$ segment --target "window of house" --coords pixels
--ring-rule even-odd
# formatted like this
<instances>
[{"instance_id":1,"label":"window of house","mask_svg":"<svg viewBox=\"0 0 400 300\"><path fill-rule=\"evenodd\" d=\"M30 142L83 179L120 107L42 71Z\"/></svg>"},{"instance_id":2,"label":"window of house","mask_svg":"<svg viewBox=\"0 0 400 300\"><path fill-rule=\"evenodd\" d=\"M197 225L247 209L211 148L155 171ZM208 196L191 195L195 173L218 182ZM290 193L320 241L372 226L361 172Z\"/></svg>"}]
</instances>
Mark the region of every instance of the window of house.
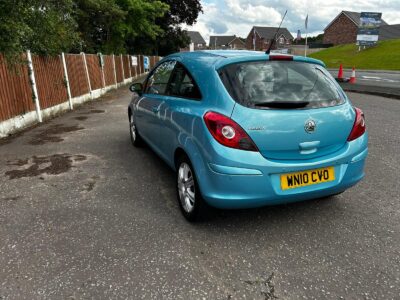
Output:
<instances>
[{"instance_id":1,"label":"window of house","mask_svg":"<svg viewBox=\"0 0 400 300\"><path fill-rule=\"evenodd\" d=\"M162 95L166 93L167 86L171 75L173 70L176 63L176 61L166 61L156 68L152 73L148 79L146 85L146 93L151 94L160 94Z\"/></svg>"},{"instance_id":2,"label":"window of house","mask_svg":"<svg viewBox=\"0 0 400 300\"><path fill-rule=\"evenodd\" d=\"M172 75L169 87L168 94L172 96L190 99L194 99L199 100L201 99L201 94L199 89L196 83L193 78L190 74L182 64L178 62Z\"/></svg>"}]
</instances>

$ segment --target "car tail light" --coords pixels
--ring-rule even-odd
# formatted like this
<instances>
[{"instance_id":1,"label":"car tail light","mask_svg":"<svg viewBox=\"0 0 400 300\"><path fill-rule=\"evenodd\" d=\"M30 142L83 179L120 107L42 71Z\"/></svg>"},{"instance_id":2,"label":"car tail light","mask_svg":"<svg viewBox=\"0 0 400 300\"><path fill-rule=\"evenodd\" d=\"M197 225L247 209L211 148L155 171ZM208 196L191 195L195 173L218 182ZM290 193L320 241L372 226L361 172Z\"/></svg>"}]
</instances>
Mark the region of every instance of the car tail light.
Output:
<instances>
[{"instance_id":1,"label":"car tail light","mask_svg":"<svg viewBox=\"0 0 400 300\"><path fill-rule=\"evenodd\" d=\"M354 124L351 132L347 140L350 141L357 139L359 137L365 133L366 129L365 119L364 114L361 109L355 107L356 116Z\"/></svg>"},{"instance_id":2,"label":"car tail light","mask_svg":"<svg viewBox=\"0 0 400 300\"><path fill-rule=\"evenodd\" d=\"M210 132L215 139L221 144L228 147L250 151L258 151L257 147L245 131L238 124L228 117L218 113L209 111L203 117L207 127Z\"/></svg>"},{"instance_id":3,"label":"car tail light","mask_svg":"<svg viewBox=\"0 0 400 300\"><path fill-rule=\"evenodd\" d=\"M278 61L276 60L283 61L281 60L286 61L291 61L293 60L293 56L289 55L270 55L269 58L270 61Z\"/></svg>"}]
</instances>

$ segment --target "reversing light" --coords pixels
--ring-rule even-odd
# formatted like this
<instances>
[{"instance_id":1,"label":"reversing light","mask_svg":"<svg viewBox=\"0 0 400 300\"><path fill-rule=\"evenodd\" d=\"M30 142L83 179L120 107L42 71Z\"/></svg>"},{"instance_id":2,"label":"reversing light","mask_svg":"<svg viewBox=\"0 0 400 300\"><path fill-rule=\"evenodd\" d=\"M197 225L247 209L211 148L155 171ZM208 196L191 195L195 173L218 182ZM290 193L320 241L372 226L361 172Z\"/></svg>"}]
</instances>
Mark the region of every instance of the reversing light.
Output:
<instances>
[{"instance_id":1,"label":"reversing light","mask_svg":"<svg viewBox=\"0 0 400 300\"><path fill-rule=\"evenodd\" d=\"M235 134L235 130L230 126L226 125L227 126L222 127L222 130L221 131L224 137L228 139L230 139L234 138Z\"/></svg>"}]
</instances>

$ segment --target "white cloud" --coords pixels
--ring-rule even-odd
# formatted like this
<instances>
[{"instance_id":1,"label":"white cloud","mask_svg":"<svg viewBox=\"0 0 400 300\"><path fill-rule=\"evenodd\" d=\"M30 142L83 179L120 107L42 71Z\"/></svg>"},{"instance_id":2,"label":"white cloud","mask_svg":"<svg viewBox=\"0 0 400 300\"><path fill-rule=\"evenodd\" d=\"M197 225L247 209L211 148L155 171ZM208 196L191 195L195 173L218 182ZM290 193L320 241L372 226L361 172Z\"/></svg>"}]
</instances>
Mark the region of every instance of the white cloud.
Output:
<instances>
[{"instance_id":1,"label":"white cloud","mask_svg":"<svg viewBox=\"0 0 400 300\"><path fill-rule=\"evenodd\" d=\"M237 18L250 22L265 22L266 18L272 22L279 22L281 18L280 13L274 8L261 5L253 5L250 1L230 0L226 0L225 2L227 6L229 15L235 16Z\"/></svg>"},{"instance_id":2,"label":"white cloud","mask_svg":"<svg viewBox=\"0 0 400 300\"><path fill-rule=\"evenodd\" d=\"M304 20L307 14L309 15L309 29L310 35L315 35L322 32L326 25L343 10L356 11L369 11L382 12L384 20L390 24L400 24L400 0L217 0L215 1L207 0L202 2L204 13L200 15L197 22L194 26L185 28L199 31L208 42L209 36L217 34L231 35L235 34L241 37L246 37L253 25L270 26L278 26L286 8L288 13L282 26L287 28L294 35L299 28L304 35Z\"/></svg>"}]
</instances>

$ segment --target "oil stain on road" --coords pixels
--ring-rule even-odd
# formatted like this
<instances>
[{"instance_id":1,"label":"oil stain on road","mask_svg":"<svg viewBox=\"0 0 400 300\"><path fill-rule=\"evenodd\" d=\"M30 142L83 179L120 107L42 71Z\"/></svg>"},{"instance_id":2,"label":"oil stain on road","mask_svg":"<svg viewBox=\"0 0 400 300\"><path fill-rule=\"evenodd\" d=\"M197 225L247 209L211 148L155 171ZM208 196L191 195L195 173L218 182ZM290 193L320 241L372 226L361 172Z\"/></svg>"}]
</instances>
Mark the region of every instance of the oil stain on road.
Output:
<instances>
[{"instance_id":1,"label":"oil stain on road","mask_svg":"<svg viewBox=\"0 0 400 300\"><path fill-rule=\"evenodd\" d=\"M65 133L74 132L74 131L83 130L84 128L77 125L67 126L66 126L62 124L56 124L45 129L39 133L34 136L29 142L30 145L42 145L46 143L53 142L51 143L60 142L64 140L65 139L59 135L61 135Z\"/></svg>"},{"instance_id":2,"label":"oil stain on road","mask_svg":"<svg viewBox=\"0 0 400 300\"><path fill-rule=\"evenodd\" d=\"M66 172L70 170L74 162L82 161L86 160L86 156L82 155L58 154L47 156L34 156L28 159L19 159L15 161L8 162L7 165L12 166L16 166L18 168L5 172L5 175L9 177L9 179L17 179L25 177L35 177L43 174L52 175L58 175Z\"/></svg>"}]
</instances>

